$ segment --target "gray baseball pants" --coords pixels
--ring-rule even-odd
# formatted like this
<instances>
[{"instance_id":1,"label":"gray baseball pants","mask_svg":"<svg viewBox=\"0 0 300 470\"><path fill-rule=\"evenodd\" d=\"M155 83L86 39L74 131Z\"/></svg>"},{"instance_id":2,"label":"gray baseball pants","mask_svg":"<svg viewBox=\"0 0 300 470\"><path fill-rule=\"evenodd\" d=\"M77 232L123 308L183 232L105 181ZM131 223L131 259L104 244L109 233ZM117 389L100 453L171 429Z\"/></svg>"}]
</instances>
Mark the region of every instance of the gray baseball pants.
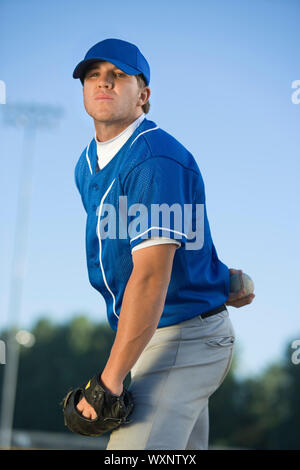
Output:
<instances>
[{"instance_id":1,"label":"gray baseball pants","mask_svg":"<svg viewBox=\"0 0 300 470\"><path fill-rule=\"evenodd\" d=\"M207 450L209 437L209 397L217 390L224 380L231 366L235 340L235 334L227 309L206 318L199 316L177 324L157 329L131 371L131 382L129 388L132 394L135 406L130 417L131 422L123 425L111 432L106 450L139 450L143 449L168 450Z\"/></svg>"}]
</instances>

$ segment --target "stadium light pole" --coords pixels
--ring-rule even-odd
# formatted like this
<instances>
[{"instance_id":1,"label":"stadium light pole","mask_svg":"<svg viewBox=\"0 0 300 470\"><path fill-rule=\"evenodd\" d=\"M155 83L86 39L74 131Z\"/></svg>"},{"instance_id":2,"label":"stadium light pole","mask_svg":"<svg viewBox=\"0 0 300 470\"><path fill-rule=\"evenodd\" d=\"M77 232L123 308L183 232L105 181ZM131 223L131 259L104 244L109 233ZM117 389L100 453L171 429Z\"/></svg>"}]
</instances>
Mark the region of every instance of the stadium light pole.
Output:
<instances>
[{"instance_id":1,"label":"stadium light pole","mask_svg":"<svg viewBox=\"0 0 300 470\"><path fill-rule=\"evenodd\" d=\"M2 394L0 430L0 447L10 449L12 440L15 400L16 395L20 345L16 336L18 331L19 316L22 302L22 295L25 272L29 218L31 204L32 184L34 160L34 150L37 131L42 128L48 130L57 126L59 118L63 115L62 108L47 105L35 104L6 104L3 108L4 125L23 128L23 136L22 153L18 192L17 213L15 228L13 253L8 306L9 336L7 340L6 363L4 367L4 374Z\"/></svg>"}]
</instances>

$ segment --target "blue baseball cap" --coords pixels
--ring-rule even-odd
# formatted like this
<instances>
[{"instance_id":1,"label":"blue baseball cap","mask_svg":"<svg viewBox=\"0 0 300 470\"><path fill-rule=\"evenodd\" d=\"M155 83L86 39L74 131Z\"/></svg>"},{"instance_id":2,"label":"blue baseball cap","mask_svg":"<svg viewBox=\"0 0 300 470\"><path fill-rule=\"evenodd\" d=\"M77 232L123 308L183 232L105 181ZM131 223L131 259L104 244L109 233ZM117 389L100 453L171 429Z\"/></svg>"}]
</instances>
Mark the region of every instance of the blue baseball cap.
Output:
<instances>
[{"instance_id":1,"label":"blue baseball cap","mask_svg":"<svg viewBox=\"0 0 300 470\"><path fill-rule=\"evenodd\" d=\"M147 61L140 51L137 46L129 42L117 39L106 39L91 47L86 54L84 58L75 68L73 74L73 78L79 78L83 84L84 75L87 68L90 64L99 60L104 60L112 63L126 73L132 75L143 74L148 87L150 80L150 68Z\"/></svg>"}]
</instances>

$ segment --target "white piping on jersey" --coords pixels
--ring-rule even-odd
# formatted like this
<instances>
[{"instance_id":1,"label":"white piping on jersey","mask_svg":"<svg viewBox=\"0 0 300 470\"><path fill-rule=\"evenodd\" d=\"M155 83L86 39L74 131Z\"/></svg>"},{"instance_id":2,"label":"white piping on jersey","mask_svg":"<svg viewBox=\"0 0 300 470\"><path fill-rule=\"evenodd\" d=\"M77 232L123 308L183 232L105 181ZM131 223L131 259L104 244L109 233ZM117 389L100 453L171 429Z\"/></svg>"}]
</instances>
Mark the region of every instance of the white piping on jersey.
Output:
<instances>
[{"instance_id":1,"label":"white piping on jersey","mask_svg":"<svg viewBox=\"0 0 300 470\"><path fill-rule=\"evenodd\" d=\"M102 251L102 246L99 227L100 223L100 216L102 211L103 203L115 180L116 179L114 179L105 193L102 198L101 201L99 208L98 218L97 227L97 234L99 242L99 257L100 265L104 282L113 299L113 309L114 315L118 318L119 318L115 310L115 297L108 285L104 271L104 270L101 257Z\"/></svg>"},{"instance_id":2,"label":"white piping on jersey","mask_svg":"<svg viewBox=\"0 0 300 470\"><path fill-rule=\"evenodd\" d=\"M172 232L185 236L187 238L189 237L184 233L171 229L163 227L157 227L153 226L143 232L142 234L138 235L130 240L130 243L136 239L140 237L146 233L147 232L153 229L166 230L170 230L168 231Z\"/></svg>"},{"instance_id":3,"label":"white piping on jersey","mask_svg":"<svg viewBox=\"0 0 300 470\"><path fill-rule=\"evenodd\" d=\"M138 137L147 132L148 132L159 129L159 126L157 126L157 127L146 130L137 135L137 136L133 141L130 146L131 147L135 141L136 141Z\"/></svg>"},{"instance_id":4,"label":"white piping on jersey","mask_svg":"<svg viewBox=\"0 0 300 470\"><path fill-rule=\"evenodd\" d=\"M92 141L91 141L88 146L87 148L86 155L86 159L87 159L90 171L91 175L92 174L92 170L90 160L88 154L89 148Z\"/></svg>"},{"instance_id":5,"label":"white piping on jersey","mask_svg":"<svg viewBox=\"0 0 300 470\"><path fill-rule=\"evenodd\" d=\"M137 135L135 139L133 141L130 146L130 148L137 139L138 137L147 132L148 132L159 129L159 126L154 127L156 128L152 128L144 131ZM88 155L89 149L91 142L95 139L92 139L92 140L89 144L86 151L86 157L89 167L91 175L93 174L92 171L90 160Z\"/></svg>"}]
</instances>

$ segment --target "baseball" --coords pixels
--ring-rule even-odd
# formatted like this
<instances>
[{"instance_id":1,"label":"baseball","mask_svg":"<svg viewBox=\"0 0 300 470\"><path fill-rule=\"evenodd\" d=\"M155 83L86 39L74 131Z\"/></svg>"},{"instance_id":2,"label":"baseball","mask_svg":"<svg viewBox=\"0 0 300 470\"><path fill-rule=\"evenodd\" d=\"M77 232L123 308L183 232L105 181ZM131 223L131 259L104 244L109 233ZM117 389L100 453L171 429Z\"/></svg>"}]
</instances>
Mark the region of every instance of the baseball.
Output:
<instances>
[{"instance_id":1,"label":"baseball","mask_svg":"<svg viewBox=\"0 0 300 470\"><path fill-rule=\"evenodd\" d=\"M230 292L237 292L242 288L240 276L240 273L235 273L230 275ZM244 287L246 290L246 295L248 295L254 292L254 283L250 276L243 272L242 275L242 282L244 283Z\"/></svg>"}]
</instances>

